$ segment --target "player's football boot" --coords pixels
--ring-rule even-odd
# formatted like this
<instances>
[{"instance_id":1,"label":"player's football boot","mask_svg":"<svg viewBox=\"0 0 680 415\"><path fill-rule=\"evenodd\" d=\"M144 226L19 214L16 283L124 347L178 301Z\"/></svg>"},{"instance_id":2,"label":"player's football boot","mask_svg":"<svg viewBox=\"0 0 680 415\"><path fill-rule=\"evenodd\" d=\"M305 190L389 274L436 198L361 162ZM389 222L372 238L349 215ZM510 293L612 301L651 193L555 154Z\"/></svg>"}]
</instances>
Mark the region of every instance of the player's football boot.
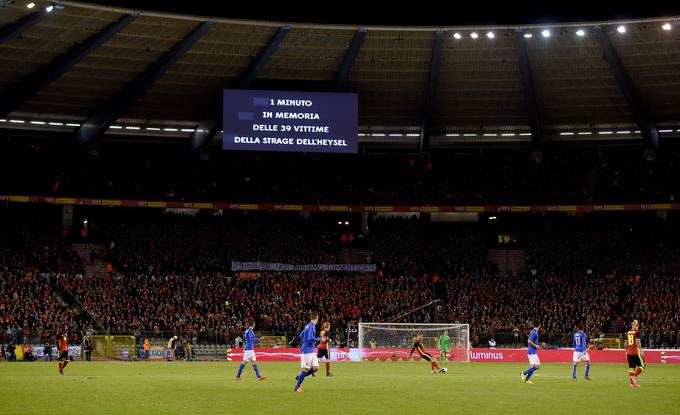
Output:
<instances>
[{"instance_id":1,"label":"player's football boot","mask_svg":"<svg viewBox=\"0 0 680 415\"><path fill-rule=\"evenodd\" d=\"M266 378L266 376L260 376L259 378L258 376L258 381L264 381Z\"/></svg>"}]
</instances>

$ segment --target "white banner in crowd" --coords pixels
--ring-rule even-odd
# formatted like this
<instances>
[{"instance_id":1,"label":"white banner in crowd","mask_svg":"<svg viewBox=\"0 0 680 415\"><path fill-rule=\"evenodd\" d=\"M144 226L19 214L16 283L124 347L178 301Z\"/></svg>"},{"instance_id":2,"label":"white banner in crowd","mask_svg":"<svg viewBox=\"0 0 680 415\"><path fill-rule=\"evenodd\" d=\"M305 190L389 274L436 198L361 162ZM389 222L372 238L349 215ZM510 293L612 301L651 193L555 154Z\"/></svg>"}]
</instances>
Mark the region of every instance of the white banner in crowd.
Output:
<instances>
[{"instance_id":1,"label":"white banner in crowd","mask_svg":"<svg viewBox=\"0 0 680 415\"><path fill-rule=\"evenodd\" d=\"M299 265L280 263L256 262L231 262L232 271L301 271L305 272L316 271L335 271L358 272L375 272L377 268L376 264L307 264Z\"/></svg>"},{"instance_id":2,"label":"white banner in crowd","mask_svg":"<svg viewBox=\"0 0 680 415\"><path fill-rule=\"evenodd\" d=\"M45 358L44 350L44 346L31 346L32 354L37 358ZM69 346L69 356L81 358L82 354L82 350L81 346ZM58 351L56 347L52 347L52 355L55 360L58 356Z\"/></svg>"}]
</instances>

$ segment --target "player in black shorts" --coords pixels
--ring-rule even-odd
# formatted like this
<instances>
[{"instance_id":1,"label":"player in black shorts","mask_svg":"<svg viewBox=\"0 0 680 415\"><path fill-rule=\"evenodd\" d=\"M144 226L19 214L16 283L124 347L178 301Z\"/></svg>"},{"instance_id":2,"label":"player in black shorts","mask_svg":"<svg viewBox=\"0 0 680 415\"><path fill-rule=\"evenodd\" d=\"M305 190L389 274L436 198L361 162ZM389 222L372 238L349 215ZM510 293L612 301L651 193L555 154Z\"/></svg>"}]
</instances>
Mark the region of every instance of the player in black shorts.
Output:
<instances>
[{"instance_id":1,"label":"player in black shorts","mask_svg":"<svg viewBox=\"0 0 680 415\"><path fill-rule=\"evenodd\" d=\"M59 368L59 372L63 377L65 367L67 366L69 360L68 349L68 339L66 330L64 330L58 341L58 356Z\"/></svg>"},{"instance_id":2,"label":"player in black shorts","mask_svg":"<svg viewBox=\"0 0 680 415\"><path fill-rule=\"evenodd\" d=\"M417 352L421 358L431 363L431 367L432 373L436 373L442 371L434 359L431 354L427 353L422 343L423 334L419 332L414 340L413 348L409 354L409 358L413 353L414 351L418 351Z\"/></svg>"},{"instance_id":3,"label":"player in black shorts","mask_svg":"<svg viewBox=\"0 0 680 415\"><path fill-rule=\"evenodd\" d=\"M320 334L321 341L318 347L317 356L320 362L323 358L324 363L325 361L326 373L327 376L334 376L330 371L330 350L328 334L331 326L329 322L323 324L323 328Z\"/></svg>"}]
</instances>

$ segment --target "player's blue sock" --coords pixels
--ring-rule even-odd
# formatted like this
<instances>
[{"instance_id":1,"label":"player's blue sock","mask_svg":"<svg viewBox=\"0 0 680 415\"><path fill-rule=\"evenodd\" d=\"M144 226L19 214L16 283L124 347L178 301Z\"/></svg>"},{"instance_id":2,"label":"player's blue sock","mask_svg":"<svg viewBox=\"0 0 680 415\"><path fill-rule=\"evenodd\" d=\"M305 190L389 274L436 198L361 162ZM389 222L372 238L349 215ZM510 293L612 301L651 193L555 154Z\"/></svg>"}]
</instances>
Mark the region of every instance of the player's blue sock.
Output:
<instances>
[{"instance_id":1,"label":"player's blue sock","mask_svg":"<svg viewBox=\"0 0 680 415\"><path fill-rule=\"evenodd\" d=\"M587 362L586 365L585 376L587 377L589 376L590 362Z\"/></svg>"},{"instance_id":2,"label":"player's blue sock","mask_svg":"<svg viewBox=\"0 0 680 415\"><path fill-rule=\"evenodd\" d=\"M302 383L304 379L307 374L307 371L303 370L300 374L298 378L297 383L295 387L296 391L299 388Z\"/></svg>"},{"instance_id":3,"label":"player's blue sock","mask_svg":"<svg viewBox=\"0 0 680 415\"><path fill-rule=\"evenodd\" d=\"M576 374L577 366L576 364L573 364L573 368L572 375L573 378L576 378Z\"/></svg>"},{"instance_id":4,"label":"player's blue sock","mask_svg":"<svg viewBox=\"0 0 680 415\"><path fill-rule=\"evenodd\" d=\"M258 368L256 364L252 364L254 365L252 366L254 370L257 377L258 377L259 379L260 375Z\"/></svg>"},{"instance_id":5,"label":"player's blue sock","mask_svg":"<svg viewBox=\"0 0 680 415\"><path fill-rule=\"evenodd\" d=\"M533 366L527 370L526 377L527 382L532 376L535 371L539 369L538 368L534 366Z\"/></svg>"},{"instance_id":6,"label":"player's blue sock","mask_svg":"<svg viewBox=\"0 0 680 415\"><path fill-rule=\"evenodd\" d=\"M241 365L239 367L236 377L241 377L241 375L244 369L245 365L246 364L241 363Z\"/></svg>"}]
</instances>

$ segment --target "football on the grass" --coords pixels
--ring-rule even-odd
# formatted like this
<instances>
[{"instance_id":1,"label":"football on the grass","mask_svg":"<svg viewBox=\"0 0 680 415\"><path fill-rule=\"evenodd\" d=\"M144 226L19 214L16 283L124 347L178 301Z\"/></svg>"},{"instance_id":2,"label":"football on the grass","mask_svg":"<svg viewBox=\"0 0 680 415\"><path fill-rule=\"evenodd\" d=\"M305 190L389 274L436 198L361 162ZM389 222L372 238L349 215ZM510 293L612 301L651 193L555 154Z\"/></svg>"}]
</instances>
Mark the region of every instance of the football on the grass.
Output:
<instances>
[{"instance_id":1,"label":"football on the grass","mask_svg":"<svg viewBox=\"0 0 680 415\"><path fill-rule=\"evenodd\" d=\"M446 368L443 368L443 372L446 373L448 372L448 368L444 367Z\"/></svg>"}]
</instances>

